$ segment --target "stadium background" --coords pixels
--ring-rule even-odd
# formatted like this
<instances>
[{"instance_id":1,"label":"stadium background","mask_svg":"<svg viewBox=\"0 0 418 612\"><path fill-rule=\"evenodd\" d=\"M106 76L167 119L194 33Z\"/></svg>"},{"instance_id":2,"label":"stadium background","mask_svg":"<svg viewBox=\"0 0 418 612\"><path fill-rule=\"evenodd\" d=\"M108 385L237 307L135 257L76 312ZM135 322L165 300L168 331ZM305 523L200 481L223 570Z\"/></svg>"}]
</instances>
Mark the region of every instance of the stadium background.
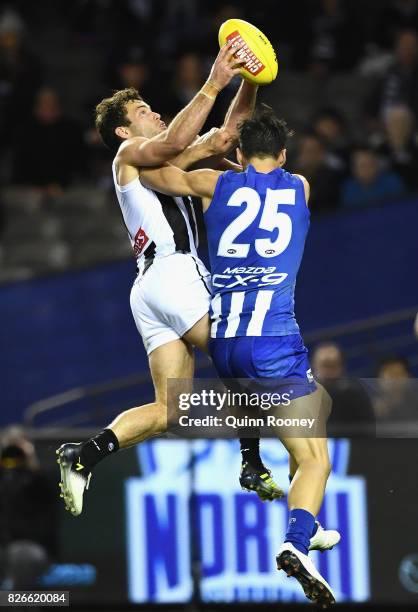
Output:
<instances>
[{"instance_id":1,"label":"stadium background","mask_svg":"<svg viewBox=\"0 0 418 612\"><path fill-rule=\"evenodd\" d=\"M379 377L381 360L390 355L403 360L406 375L416 376L418 366L414 319L418 306L418 2L416 0L298 0L294 2L204 2L195 0L76 0L3 3L0 15L0 427L23 422L36 447L48 484L57 478L52 449L70 434L78 440L125 407L147 402L151 395L146 358L129 310L129 289L136 270L111 184L110 157L92 126L92 107L113 89L134 85L167 122L200 88L217 51L217 28L227 17L247 18L267 33L279 56L279 75L276 82L260 91L260 99L272 105L297 133L289 148L288 168L307 177L312 185L312 223L297 290L297 315L310 348L325 340L337 342L345 358L345 373L366 378ZM187 601L193 594L217 599L203 583L212 576L197 554L201 533L211 533L205 502L217 516L213 529L222 529L222 508L234 502L240 507L241 492L237 490L238 448L231 460L230 490L214 497L222 457L231 451L231 442L213 446L198 466L199 448L177 440L119 455L98 469L87 514L74 522L51 497L49 541L45 544L52 566L44 573L43 584L70 589L77 605L127 606L130 600ZM331 557L338 568L342 600L417 603L416 453L414 440L333 440L337 454L347 457L331 488L327 524L337 526L348 508L344 534L353 557ZM238 554L253 555L261 566L219 570L218 599L267 600L278 596L267 591L239 593L242 578L256 588L267 573L254 530L264 511L253 505L241 512L242 532L225 538L224 558L241 541L248 542ZM133 507L157 534L147 559L134 560L129 543ZM166 513L194 490L203 510L189 510L191 526L203 520L203 529L178 532ZM161 452L190 455L182 468L184 474L172 491L172 478L155 459ZM222 94L205 127L219 126L237 82ZM132 567L154 567L159 578L151 588L150 575L138 573L135 579L148 581L148 591L132 585ZM167 559L177 545L188 558L174 567ZM2 512L0 554L11 534ZM415 532L398 535L399 513ZM160 494L146 488L152 475L159 474ZM350 564L359 556L366 569L361 579ZM150 500L148 518L134 496ZM199 360L200 375L211 373L203 356ZM273 471L285 479L281 458ZM366 538L354 530L366 521ZM280 595L286 602L296 598L284 589ZM178 538L161 544L170 531ZM339 513L332 518L333 496Z\"/></svg>"}]
</instances>

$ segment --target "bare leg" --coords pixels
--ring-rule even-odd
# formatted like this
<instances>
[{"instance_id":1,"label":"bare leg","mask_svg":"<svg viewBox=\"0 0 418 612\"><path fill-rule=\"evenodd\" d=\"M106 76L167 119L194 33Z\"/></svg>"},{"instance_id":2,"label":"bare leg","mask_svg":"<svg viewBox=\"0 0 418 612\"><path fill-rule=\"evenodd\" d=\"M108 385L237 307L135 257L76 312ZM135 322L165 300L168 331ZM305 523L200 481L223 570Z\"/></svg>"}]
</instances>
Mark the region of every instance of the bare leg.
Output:
<instances>
[{"instance_id":1,"label":"bare leg","mask_svg":"<svg viewBox=\"0 0 418 612\"><path fill-rule=\"evenodd\" d=\"M323 437L319 438L309 437L303 438L290 437L281 439L289 454L289 463L290 475L293 476L288 495L288 503L289 509L299 508L309 511L314 517L318 514L323 498L326 484L331 468L328 452L327 439ZM318 389L311 395L295 400L294 405L309 416L314 416L318 419L324 419L326 414L329 409L328 404L329 400L328 393L318 384Z\"/></svg>"},{"instance_id":2,"label":"bare leg","mask_svg":"<svg viewBox=\"0 0 418 612\"><path fill-rule=\"evenodd\" d=\"M194 355L191 346L180 338L159 347L152 352L149 358L150 368L155 390L155 402L127 410L120 414L111 424L95 437L84 443L65 443L57 451L61 475L61 495L64 499L67 508L75 517L82 513L83 506L83 495L90 482L91 473L96 465L119 447L123 449L162 433L167 430L167 379L172 378L184 378L189 379L193 378L194 362Z\"/></svg>"},{"instance_id":3,"label":"bare leg","mask_svg":"<svg viewBox=\"0 0 418 612\"><path fill-rule=\"evenodd\" d=\"M294 458L293 457L289 451L289 476L293 479L294 476L296 472L298 466Z\"/></svg>"},{"instance_id":4,"label":"bare leg","mask_svg":"<svg viewBox=\"0 0 418 612\"><path fill-rule=\"evenodd\" d=\"M287 449L292 452L298 464L297 469L292 480L288 495L288 505L290 510L297 508L301 508L306 510L314 516L318 514L323 498L326 484L331 468L329 460L326 439L319 438L315 439L295 438L290 438L283 441Z\"/></svg>"},{"instance_id":5,"label":"bare leg","mask_svg":"<svg viewBox=\"0 0 418 612\"><path fill-rule=\"evenodd\" d=\"M205 314L182 338L191 344L191 345L195 346L208 355L208 346L210 334L210 322L209 315Z\"/></svg>"},{"instance_id":6,"label":"bare leg","mask_svg":"<svg viewBox=\"0 0 418 612\"><path fill-rule=\"evenodd\" d=\"M118 439L120 448L126 448L167 431L167 378L179 378L192 379L194 372L194 355L191 346L183 340L179 339L160 346L149 355L149 364L155 390L155 402L127 410L117 416L108 428L112 430Z\"/></svg>"},{"instance_id":7,"label":"bare leg","mask_svg":"<svg viewBox=\"0 0 418 612\"><path fill-rule=\"evenodd\" d=\"M108 428L112 430L118 439L119 447L123 449L165 432L167 428L167 380L171 378L186 379L192 379L194 374L194 356L191 344L207 352L210 324L207 313L184 335L183 339L173 341L159 347L152 352L149 357L149 363L155 391L155 402L127 410L117 416Z\"/></svg>"},{"instance_id":8,"label":"bare leg","mask_svg":"<svg viewBox=\"0 0 418 612\"><path fill-rule=\"evenodd\" d=\"M243 466L246 465L245 472L241 471L240 479L240 483L242 487L248 490L255 491L262 501L271 500L283 497L284 493L276 484L272 478L267 476L268 470L264 465L260 457L259 440L254 437L250 438L245 437L246 432L239 430ZM210 335L210 321L208 313L195 324L195 325L183 338L207 354ZM249 465L244 458L244 453L246 450L253 466Z\"/></svg>"},{"instance_id":9,"label":"bare leg","mask_svg":"<svg viewBox=\"0 0 418 612\"><path fill-rule=\"evenodd\" d=\"M280 439L290 454L289 463L290 475L294 474L288 494L288 504L290 512L290 518L285 540L276 557L277 569L285 571L288 576L294 576L299 582L308 598L324 608L335 602L335 598L330 586L318 571L308 555L310 547L322 550L329 548L339 541L339 534L335 532L326 532L318 526L314 536L315 518L319 511L323 500L326 484L331 468L328 453L327 441L325 437L308 438L286 437ZM297 415L300 408L303 416L314 417L319 426L314 432L317 436L325 435L325 420L329 413L329 396L319 384L314 394L293 401ZM331 538L325 537L321 534L328 534ZM316 537L318 541L312 541Z\"/></svg>"}]
</instances>

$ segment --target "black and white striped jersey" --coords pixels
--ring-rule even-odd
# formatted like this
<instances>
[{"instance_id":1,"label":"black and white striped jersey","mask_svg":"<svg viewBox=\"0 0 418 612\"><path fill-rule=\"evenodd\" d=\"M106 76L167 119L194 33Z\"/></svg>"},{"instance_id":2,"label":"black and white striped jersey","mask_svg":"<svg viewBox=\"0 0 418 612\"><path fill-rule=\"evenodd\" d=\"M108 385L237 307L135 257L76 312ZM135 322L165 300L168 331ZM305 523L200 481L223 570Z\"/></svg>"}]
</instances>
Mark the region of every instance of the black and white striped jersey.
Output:
<instances>
[{"instance_id":1,"label":"black and white striped jersey","mask_svg":"<svg viewBox=\"0 0 418 612\"><path fill-rule=\"evenodd\" d=\"M113 177L116 193L137 263L139 275L143 272L155 257L163 257L179 251L189 252L197 256L198 234L196 219L191 198L173 197L154 192L141 184L139 177L121 187L117 181L115 161L112 166Z\"/></svg>"}]
</instances>

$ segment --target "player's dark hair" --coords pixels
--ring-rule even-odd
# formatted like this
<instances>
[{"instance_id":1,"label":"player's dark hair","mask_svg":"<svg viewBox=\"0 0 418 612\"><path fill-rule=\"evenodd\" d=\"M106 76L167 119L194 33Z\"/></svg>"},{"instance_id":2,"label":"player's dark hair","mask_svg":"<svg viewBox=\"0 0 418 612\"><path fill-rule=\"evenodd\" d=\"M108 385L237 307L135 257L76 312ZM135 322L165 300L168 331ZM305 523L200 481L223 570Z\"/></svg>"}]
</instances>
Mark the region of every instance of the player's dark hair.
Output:
<instances>
[{"instance_id":1,"label":"player's dark hair","mask_svg":"<svg viewBox=\"0 0 418 612\"><path fill-rule=\"evenodd\" d=\"M265 104L261 104L256 110L253 117L245 120L241 123L238 129L239 133L239 146L245 158L250 159L254 157L263 158L270 157L277 158L282 150L285 149L288 137L292 136L293 132L289 129L286 123L283 119L279 119L274 113L273 109Z\"/></svg>"},{"instance_id":2,"label":"player's dark hair","mask_svg":"<svg viewBox=\"0 0 418 612\"><path fill-rule=\"evenodd\" d=\"M104 143L111 149L116 151L121 143L122 139L115 134L115 129L121 126L128 127L131 123L127 116L127 102L136 100L143 101L136 88L127 88L115 92L111 97L103 99L95 108L95 125L99 132Z\"/></svg>"}]
</instances>

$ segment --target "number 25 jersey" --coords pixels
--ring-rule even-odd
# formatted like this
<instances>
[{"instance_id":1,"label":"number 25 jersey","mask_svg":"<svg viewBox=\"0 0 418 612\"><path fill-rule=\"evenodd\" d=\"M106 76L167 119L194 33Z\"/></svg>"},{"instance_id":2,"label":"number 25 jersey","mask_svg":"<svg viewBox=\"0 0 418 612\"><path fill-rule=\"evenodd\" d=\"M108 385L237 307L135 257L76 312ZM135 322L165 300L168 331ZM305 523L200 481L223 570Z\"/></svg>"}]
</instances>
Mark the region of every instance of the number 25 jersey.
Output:
<instances>
[{"instance_id":1,"label":"number 25 jersey","mask_svg":"<svg viewBox=\"0 0 418 612\"><path fill-rule=\"evenodd\" d=\"M294 312L294 294L296 279L303 254L310 216L301 179L279 168L267 173L257 172L251 164L243 173L228 171L219 176L212 201L204 216L207 229L213 288L210 312L211 320L211 337L218 338L245 336L282 336L300 333Z\"/></svg>"}]
</instances>

